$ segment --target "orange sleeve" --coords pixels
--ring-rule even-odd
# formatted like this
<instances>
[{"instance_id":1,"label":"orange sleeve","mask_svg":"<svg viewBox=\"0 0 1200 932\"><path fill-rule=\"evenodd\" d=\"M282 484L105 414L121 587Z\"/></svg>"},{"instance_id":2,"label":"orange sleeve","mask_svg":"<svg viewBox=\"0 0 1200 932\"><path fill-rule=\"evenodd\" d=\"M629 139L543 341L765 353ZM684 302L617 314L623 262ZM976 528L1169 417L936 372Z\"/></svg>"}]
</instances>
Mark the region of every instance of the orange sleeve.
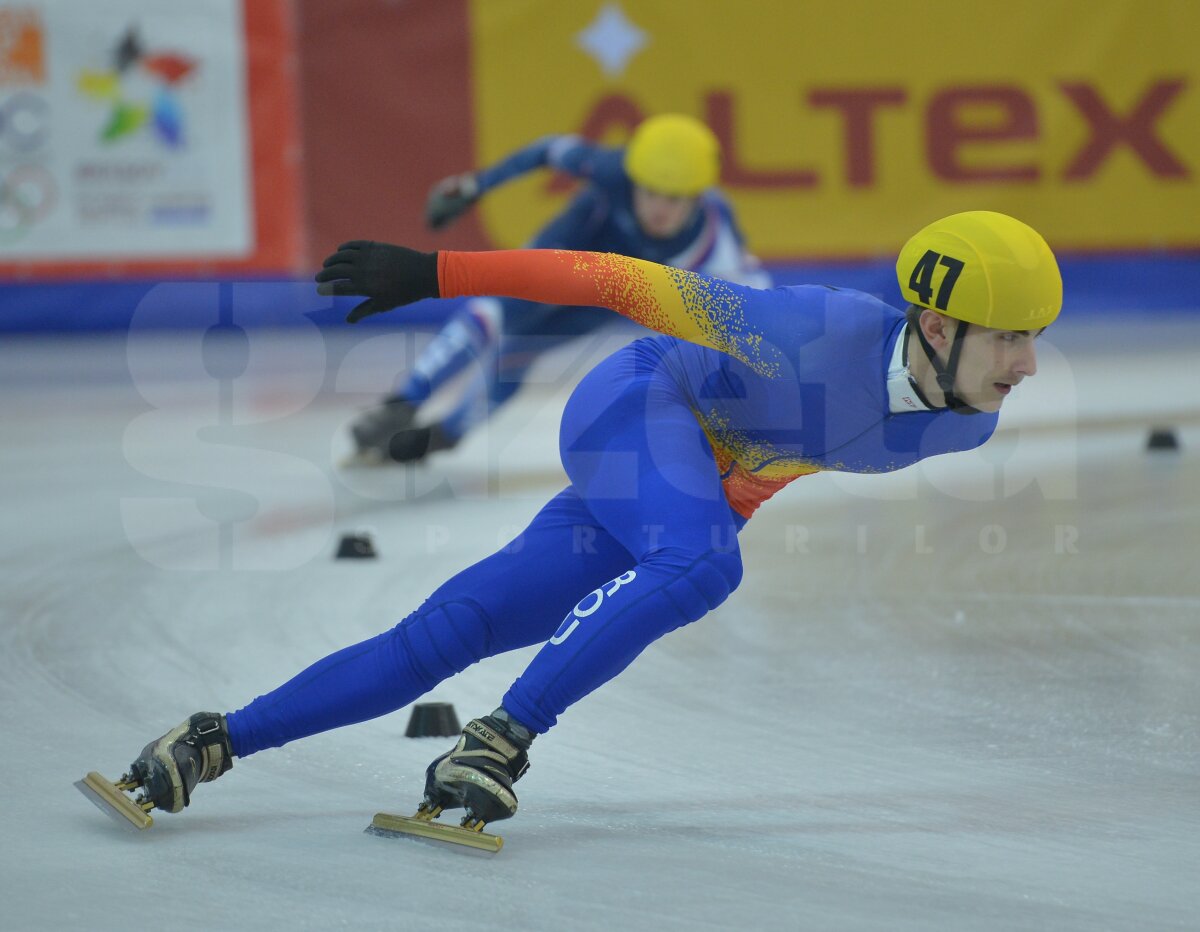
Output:
<instances>
[{"instance_id":1,"label":"orange sleeve","mask_svg":"<svg viewBox=\"0 0 1200 932\"><path fill-rule=\"evenodd\" d=\"M615 254L564 250L532 249L484 252L440 251L437 256L440 297L483 296L505 296L549 304L607 307L655 331L723 351L770 375L779 365L763 350L761 334L747 317L754 290L700 274Z\"/></svg>"},{"instance_id":2,"label":"orange sleeve","mask_svg":"<svg viewBox=\"0 0 1200 932\"><path fill-rule=\"evenodd\" d=\"M635 319L646 312L650 304L656 303L644 270L639 265L651 266L655 264L611 254L573 251L528 249L481 252L440 251L438 255L438 272L441 297L482 296L506 296L550 304L607 307Z\"/></svg>"}]
</instances>

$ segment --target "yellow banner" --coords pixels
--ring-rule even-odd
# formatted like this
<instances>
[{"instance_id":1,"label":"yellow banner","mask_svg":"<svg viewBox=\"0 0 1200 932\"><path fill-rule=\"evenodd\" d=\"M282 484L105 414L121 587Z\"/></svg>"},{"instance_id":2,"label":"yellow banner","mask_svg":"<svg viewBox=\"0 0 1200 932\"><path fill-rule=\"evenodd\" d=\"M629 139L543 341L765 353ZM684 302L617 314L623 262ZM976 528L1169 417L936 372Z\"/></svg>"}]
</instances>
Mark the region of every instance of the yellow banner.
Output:
<instances>
[{"instance_id":1,"label":"yellow banner","mask_svg":"<svg viewBox=\"0 0 1200 932\"><path fill-rule=\"evenodd\" d=\"M1031 222L1058 250L1200 249L1200 3L1186 0L1023 0L978 5L952 0L732 3L721 0L600 0L566 3L549 0L473 0L471 11L476 163L485 166L545 134L579 132L617 144L641 115L677 110L704 118L724 142L723 186L735 204L752 249L765 258L891 256L909 234L937 216L968 209L994 209ZM518 246L563 206L570 191L539 173L496 190L481 204L484 225L496 246Z\"/></svg>"}]
</instances>

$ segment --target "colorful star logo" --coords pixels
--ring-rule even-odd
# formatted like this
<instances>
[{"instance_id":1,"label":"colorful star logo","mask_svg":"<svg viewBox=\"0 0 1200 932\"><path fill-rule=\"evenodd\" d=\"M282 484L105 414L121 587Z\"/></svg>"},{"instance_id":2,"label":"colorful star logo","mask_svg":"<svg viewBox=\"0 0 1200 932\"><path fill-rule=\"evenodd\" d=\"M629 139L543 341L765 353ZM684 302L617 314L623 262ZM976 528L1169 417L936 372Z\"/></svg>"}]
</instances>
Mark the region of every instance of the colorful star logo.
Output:
<instances>
[{"instance_id":1,"label":"colorful star logo","mask_svg":"<svg viewBox=\"0 0 1200 932\"><path fill-rule=\"evenodd\" d=\"M134 26L130 26L111 53L112 67L104 71L86 70L80 72L77 82L80 93L111 106L109 118L100 135L102 142L111 143L145 128L168 148L181 148L184 143L183 111L178 98L178 87L196 71L198 61L176 52L147 52Z\"/></svg>"}]
</instances>

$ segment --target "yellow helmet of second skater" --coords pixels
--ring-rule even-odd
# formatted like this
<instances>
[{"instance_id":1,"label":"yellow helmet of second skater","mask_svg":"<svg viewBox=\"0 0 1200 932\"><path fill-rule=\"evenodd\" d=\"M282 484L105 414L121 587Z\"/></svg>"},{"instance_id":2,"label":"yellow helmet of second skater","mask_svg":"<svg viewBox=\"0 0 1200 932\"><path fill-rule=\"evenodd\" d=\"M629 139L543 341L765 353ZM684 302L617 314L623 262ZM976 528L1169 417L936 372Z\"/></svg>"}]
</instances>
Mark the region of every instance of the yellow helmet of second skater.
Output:
<instances>
[{"instance_id":1,"label":"yellow helmet of second skater","mask_svg":"<svg viewBox=\"0 0 1200 932\"><path fill-rule=\"evenodd\" d=\"M720 144L712 132L701 120L682 114L662 114L647 119L638 125L626 149L624 163L627 173L637 185L661 194L689 197L697 195L718 182L720 161Z\"/></svg>"},{"instance_id":2,"label":"yellow helmet of second skater","mask_svg":"<svg viewBox=\"0 0 1200 932\"><path fill-rule=\"evenodd\" d=\"M1045 240L1033 228L1005 214L988 211L971 211L950 215L926 226L912 237L901 250L896 266L901 292L909 303L939 311L953 318L992 329L1037 331L1053 322L1061 310L1063 289L1057 262Z\"/></svg>"}]
</instances>

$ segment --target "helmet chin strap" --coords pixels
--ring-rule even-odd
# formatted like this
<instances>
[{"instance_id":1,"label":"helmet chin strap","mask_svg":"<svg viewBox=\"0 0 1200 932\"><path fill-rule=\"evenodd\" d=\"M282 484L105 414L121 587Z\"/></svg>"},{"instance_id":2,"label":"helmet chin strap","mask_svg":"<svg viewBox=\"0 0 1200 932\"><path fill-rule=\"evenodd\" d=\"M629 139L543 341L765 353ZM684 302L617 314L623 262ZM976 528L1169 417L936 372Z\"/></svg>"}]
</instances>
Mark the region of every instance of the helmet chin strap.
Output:
<instances>
[{"instance_id":1,"label":"helmet chin strap","mask_svg":"<svg viewBox=\"0 0 1200 932\"><path fill-rule=\"evenodd\" d=\"M954 385L963 341L968 325L965 321L959 320L947 362L943 364L924 334L919 322L915 329L918 339L935 373L937 385L942 392L948 409L958 414L967 415L985 413L969 405L955 394Z\"/></svg>"}]
</instances>

